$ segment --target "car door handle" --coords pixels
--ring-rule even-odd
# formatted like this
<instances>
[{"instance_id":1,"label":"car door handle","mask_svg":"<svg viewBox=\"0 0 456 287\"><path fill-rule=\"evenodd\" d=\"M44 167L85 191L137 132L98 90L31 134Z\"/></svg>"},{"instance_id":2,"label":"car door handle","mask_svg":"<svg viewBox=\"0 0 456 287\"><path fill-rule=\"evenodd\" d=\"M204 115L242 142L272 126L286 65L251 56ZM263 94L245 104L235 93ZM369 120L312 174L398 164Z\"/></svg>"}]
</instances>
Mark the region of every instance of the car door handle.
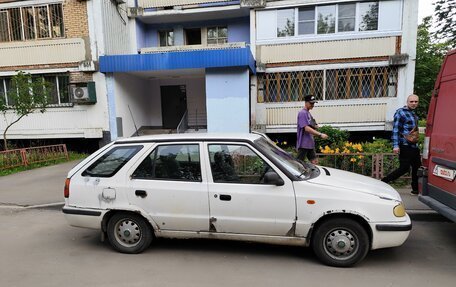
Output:
<instances>
[{"instance_id":1,"label":"car door handle","mask_svg":"<svg viewBox=\"0 0 456 287\"><path fill-rule=\"evenodd\" d=\"M220 200L226 201L230 201L231 199L231 195L220 195Z\"/></svg>"},{"instance_id":2,"label":"car door handle","mask_svg":"<svg viewBox=\"0 0 456 287\"><path fill-rule=\"evenodd\" d=\"M141 198L145 198L147 196L147 192L144 190L136 190L135 193L135 195L141 197Z\"/></svg>"}]
</instances>

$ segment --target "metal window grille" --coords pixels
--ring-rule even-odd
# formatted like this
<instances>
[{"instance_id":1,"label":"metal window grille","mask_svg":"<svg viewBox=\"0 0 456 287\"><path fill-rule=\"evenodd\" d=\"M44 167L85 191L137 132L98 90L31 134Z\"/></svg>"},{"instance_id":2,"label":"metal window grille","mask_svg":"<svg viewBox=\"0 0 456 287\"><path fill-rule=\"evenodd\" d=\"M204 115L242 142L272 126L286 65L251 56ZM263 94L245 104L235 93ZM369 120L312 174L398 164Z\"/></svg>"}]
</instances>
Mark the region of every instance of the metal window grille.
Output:
<instances>
[{"instance_id":1,"label":"metal window grille","mask_svg":"<svg viewBox=\"0 0 456 287\"><path fill-rule=\"evenodd\" d=\"M19 41L32 40L46 38L51 38L64 37L63 9L62 4L49 4L51 5L32 6L4 9L0 10L0 42Z\"/></svg>"},{"instance_id":2,"label":"metal window grille","mask_svg":"<svg viewBox=\"0 0 456 287\"><path fill-rule=\"evenodd\" d=\"M367 68L355 68L324 70L283 72L258 74L258 92L257 99L259 103L268 102L286 102L303 101L305 95L312 94L319 100L337 100L366 98L395 97L397 89L397 68L391 67L371 67Z\"/></svg>"}]
</instances>

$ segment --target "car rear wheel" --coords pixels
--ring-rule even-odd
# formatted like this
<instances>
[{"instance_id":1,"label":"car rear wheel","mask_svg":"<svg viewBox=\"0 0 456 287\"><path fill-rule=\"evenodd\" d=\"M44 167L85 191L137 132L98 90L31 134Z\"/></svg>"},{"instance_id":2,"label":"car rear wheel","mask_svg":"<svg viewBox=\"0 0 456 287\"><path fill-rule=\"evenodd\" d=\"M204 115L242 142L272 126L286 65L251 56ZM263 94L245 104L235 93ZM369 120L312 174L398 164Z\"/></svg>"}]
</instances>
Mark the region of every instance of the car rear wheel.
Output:
<instances>
[{"instance_id":1,"label":"car rear wheel","mask_svg":"<svg viewBox=\"0 0 456 287\"><path fill-rule=\"evenodd\" d=\"M324 263L331 266L342 267L349 267L361 261L366 256L369 249L369 238L365 229L357 222L351 219L344 219L331 219L321 224L316 230L312 240L312 248L319 259Z\"/></svg>"},{"instance_id":2,"label":"car rear wheel","mask_svg":"<svg viewBox=\"0 0 456 287\"><path fill-rule=\"evenodd\" d=\"M152 230L150 226L142 216L130 213L117 213L112 216L108 223L107 230L108 239L113 248L118 251L124 253L140 253L150 246L153 238Z\"/></svg>"}]
</instances>

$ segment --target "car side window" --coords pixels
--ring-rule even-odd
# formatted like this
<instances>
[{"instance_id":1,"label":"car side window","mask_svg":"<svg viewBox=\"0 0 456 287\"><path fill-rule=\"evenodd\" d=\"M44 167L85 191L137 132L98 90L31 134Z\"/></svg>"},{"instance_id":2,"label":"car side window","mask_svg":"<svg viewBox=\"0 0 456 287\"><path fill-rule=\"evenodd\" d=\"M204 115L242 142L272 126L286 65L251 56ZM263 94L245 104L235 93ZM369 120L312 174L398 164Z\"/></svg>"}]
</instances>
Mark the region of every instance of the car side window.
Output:
<instances>
[{"instance_id":1,"label":"car side window","mask_svg":"<svg viewBox=\"0 0 456 287\"><path fill-rule=\"evenodd\" d=\"M199 145L197 144L176 144L174 145L161 145L155 148L141 163L132 175L132 178L139 179L144 179L175 180L190 181L201 182L201 171Z\"/></svg>"},{"instance_id":2,"label":"car side window","mask_svg":"<svg viewBox=\"0 0 456 287\"><path fill-rule=\"evenodd\" d=\"M273 170L267 163L248 147L243 145L208 144L210 162L213 180L216 183L233 183L256 184L265 184L264 179L266 172Z\"/></svg>"},{"instance_id":3,"label":"car side window","mask_svg":"<svg viewBox=\"0 0 456 287\"><path fill-rule=\"evenodd\" d=\"M138 151L142 149L143 146L121 146L112 148L108 151L96 161L87 168L82 174L82 176L99 177L111 177L117 173Z\"/></svg>"}]
</instances>

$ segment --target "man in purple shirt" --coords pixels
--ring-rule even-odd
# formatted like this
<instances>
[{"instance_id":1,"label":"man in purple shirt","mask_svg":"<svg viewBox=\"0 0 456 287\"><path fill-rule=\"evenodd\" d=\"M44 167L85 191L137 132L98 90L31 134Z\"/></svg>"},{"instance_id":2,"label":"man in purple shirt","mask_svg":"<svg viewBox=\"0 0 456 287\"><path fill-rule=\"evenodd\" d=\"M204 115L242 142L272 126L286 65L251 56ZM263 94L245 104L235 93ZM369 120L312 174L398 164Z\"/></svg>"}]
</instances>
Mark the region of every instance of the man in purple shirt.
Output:
<instances>
[{"instance_id":1,"label":"man in purple shirt","mask_svg":"<svg viewBox=\"0 0 456 287\"><path fill-rule=\"evenodd\" d=\"M318 126L312 116L310 112L316 102L316 98L312 95L308 95L304 97L305 103L304 108L298 113L297 120L297 142L296 147L298 151L298 159L303 161L306 157L311 163L316 164L317 162L316 157L314 136L318 136L324 139L329 137L325 134L317 131Z\"/></svg>"}]
</instances>

